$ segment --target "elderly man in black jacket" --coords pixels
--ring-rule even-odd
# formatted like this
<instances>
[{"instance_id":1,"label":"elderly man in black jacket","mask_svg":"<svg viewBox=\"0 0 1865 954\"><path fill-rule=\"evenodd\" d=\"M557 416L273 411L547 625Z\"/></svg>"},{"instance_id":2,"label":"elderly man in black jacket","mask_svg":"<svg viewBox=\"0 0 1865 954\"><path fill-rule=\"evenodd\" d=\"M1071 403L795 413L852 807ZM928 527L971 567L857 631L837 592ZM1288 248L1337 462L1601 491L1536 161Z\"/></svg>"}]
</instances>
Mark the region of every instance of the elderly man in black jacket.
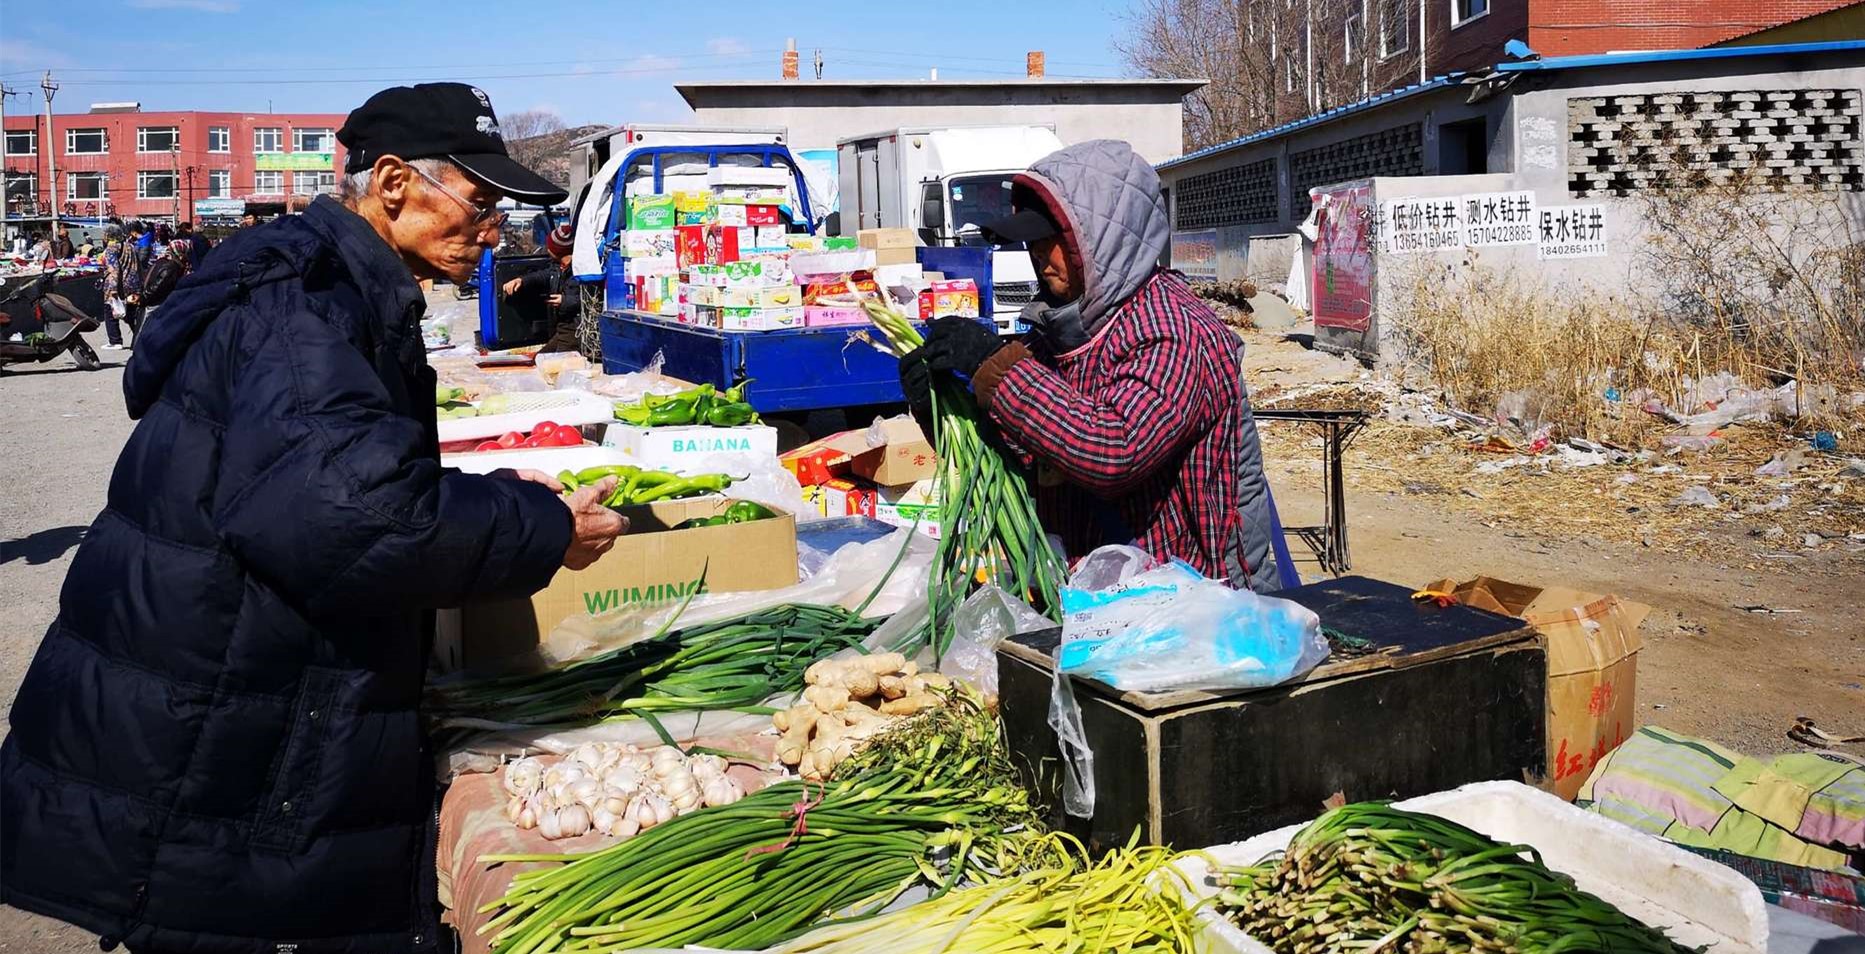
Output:
<instances>
[{"instance_id":1,"label":"elderly man in black jacket","mask_svg":"<svg viewBox=\"0 0 1865 954\"><path fill-rule=\"evenodd\" d=\"M321 196L303 214L240 233L179 285L124 375L129 414L140 421L117 462L106 504L76 554L59 610L16 697L0 761L0 901L67 920L137 952L366 954L436 950L434 774L417 717L433 610L477 596L524 594L544 587L559 566L584 567L611 546L624 521L599 505L603 486L560 500L554 479L534 473L484 477L443 470L438 459L432 385L417 322L424 308L418 278L466 278L498 235L500 195L547 203L563 193L508 158L486 94L459 83L384 90L350 116L338 139L349 149L343 202Z\"/></svg>"}]
</instances>

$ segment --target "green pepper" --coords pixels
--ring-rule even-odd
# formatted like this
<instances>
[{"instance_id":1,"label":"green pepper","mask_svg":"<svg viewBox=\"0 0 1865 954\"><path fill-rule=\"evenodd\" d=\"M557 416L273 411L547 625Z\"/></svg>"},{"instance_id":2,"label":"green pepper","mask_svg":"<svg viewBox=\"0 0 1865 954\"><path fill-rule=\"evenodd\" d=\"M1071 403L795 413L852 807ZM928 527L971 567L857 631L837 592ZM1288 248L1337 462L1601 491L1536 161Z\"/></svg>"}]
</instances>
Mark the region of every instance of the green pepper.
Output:
<instances>
[{"instance_id":1,"label":"green pepper","mask_svg":"<svg viewBox=\"0 0 1865 954\"><path fill-rule=\"evenodd\" d=\"M639 473L641 468L630 465L605 465L587 468L577 472L573 475L579 485L593 484L606 477L613 476L626 480Z\"/></svg>"},{"instance_id":2,"label":"green pepper","mask_svg":"<svg viewBox=\"0 0 1865 954\"><path fill-rule=\"evenodd\" d=\"M727 508L723 515L728 523L740 523L772 518L776 516L773 511L761 504L751 501L738 501Z\"/></svg>"},{"instance_id":3,"label":"green pepper","mask_svg":"<svg viewBox=\"0 0 1865 954\"><path fill-rule=\"evenodd\" d=\"M655 500L722 491L734 481L734 477L724 474L706 474L681 478L664 483L634 497L630 502L637 504L646 503Z\"/></svg>"},{"instance_id":4,"label":"green pepper","mask_svg":"<svg viewBox=\"0 0 1865 954\"><path fill-rule=\"evenodd\" d=\"M739 402L735 403L714 405L705 417L706 423L715 426L736 426L752 423L756 417L756 413L748 403Z\"/></svg>"},{"instance_id":5,"label":"green pepper","mask_svg":"<svg viewBox=\"0 0 1865 954\"><path fill-rule=\"evenodd\" d=\"M752 379L746 379L726 390L722 395L723 401L727 403L741 403L745 401L745 392Z\"/></svg>"},{"instance_id":6,"label":"green pepper","mask_svg":"<svg viewBox=\"0 0 1865 954\"><path fill-rule=\"evenodd\" d=\"M646 424L650 427L691 425L697 422L696 404L697 398L692 399L669 401L654 407L650 412Z\"/></svg>"},{"instance_id":7,"label":"green pepper","mask_svg":"<svg viewBox=\"0 0 1865 954\"><path fill-rule=\"evenodd\" d=\"M653 410L642 403L617 403L614 408L615 417L627 424L635 426L643 426L647 424Z\"/></svg>"},{"instance_id":8,"label":"green pepper","mask_svg":"<svg viewBox=\"0 0 1865 954\"><path fill-rule=\"evenodd\" d=\"M562 484L566 493L572 493L579 489L581 483L574 472L566 469L557 474L557 478L560 484Z\"/></svg>"}]
</instances>

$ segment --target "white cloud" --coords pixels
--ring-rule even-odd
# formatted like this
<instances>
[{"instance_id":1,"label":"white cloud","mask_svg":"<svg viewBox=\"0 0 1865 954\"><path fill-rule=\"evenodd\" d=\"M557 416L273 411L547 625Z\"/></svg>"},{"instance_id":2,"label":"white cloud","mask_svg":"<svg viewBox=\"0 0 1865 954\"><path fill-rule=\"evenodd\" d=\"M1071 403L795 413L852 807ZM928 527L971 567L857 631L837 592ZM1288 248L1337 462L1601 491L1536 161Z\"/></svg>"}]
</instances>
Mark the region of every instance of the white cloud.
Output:
<instances>
[{"instance_id":1,"label":"white cloud","mask_svg":"<svg viewBox=\"0 0 1865 954\"><path fill-rule=\"evenodd\" d=\"M722 56L745 54L750 52L749 44L736 37L724 36L711 38L706 41L707 48L710 53Z\"/></svg>"},{"instance_id":2,"label":"white cloud","mask_svg":"<svg viewBox=\"0 0 1865 954\"><path fill-rule=\"evenodd\" d=\"M128 4L131 8L158 10L165 9L184 10L203 13L226 14L237 13L240 9L240 0L128 0Z\"/></svg>"},{"instance_id":3,"label":"white cloud","mask_svg":"<svg viewBox=\"0 0 1865 954\"><path fill-rule=\"evenodd\" d=\"M682 65L680 59L654 54L646 54L631 61L619 72L626 73L639 73L655 71L670 71L679 69Z\"/></svg>"},{"instance_id":4,"label":"white cloud","mask_svg":"<svg viewBox=\"0 0 1865 954\"><path fill-rule=\"evenodd\" d=\"M73 62L70 57L49 48L27 41L8 38L0 40L0 64L15 69L35 69L70 67ZM28 85L36 87L36 81Z\"/></svg>"}]
</instances>

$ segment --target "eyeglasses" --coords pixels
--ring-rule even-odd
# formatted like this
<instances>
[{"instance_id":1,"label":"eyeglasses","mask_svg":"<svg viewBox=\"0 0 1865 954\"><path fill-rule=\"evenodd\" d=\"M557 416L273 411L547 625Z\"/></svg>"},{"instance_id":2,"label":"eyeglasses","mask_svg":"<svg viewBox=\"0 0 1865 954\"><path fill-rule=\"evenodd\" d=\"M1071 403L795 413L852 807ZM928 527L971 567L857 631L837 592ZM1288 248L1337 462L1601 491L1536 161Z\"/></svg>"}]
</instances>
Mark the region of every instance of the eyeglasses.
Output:
<instances>
[{"instance_id":1,"label":"eyeglasses","mask_svg":"<svg viewBox=\"0 0 1865 954\"><path fill-rule=\"evenodd\" d=\"M437 179L416 166L409 164L408 168L472 214L471 224L482 231L490 227L503 227L508 218L508 214L500 211L494 206L482 206L467 199L446 186Z\"/></svg>"}]
</instances>

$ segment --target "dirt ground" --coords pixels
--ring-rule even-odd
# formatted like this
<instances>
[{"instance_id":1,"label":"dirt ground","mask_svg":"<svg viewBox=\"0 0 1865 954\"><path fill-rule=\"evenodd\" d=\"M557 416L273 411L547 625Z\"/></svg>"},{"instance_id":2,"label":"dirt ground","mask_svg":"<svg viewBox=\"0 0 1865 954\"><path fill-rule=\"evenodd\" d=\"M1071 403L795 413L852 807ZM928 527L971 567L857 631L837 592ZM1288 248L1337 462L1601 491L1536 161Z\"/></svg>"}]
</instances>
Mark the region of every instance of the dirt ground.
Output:
<instances>
[{"instance_id":1,"label":"dirt ground","mask_svg":"<svg viewBox=\"0 0 1865 954\"><path fill-rule=\"evenodd\" d=\"M1749 534L1753 521L1703 514L1696 535L1675 532L1692 514L1671 514L1651 535L1610 539L1584 531L1601 526L1603 499L1567 485L1556 472L1531 513L1501 502L1534 491L1541 474L1498 474L1495 481L1450 486L1443 463L1415 456L1418 440L1380 439L1375 431L1348 453L1350 534L1355 573L1412 585L1443 577L1492 576L1620 594L1653 606L1640 659L1638 703L1642 719L1758 754L1794 749L1783 733L1797 715L1854 735L1865 730L1865 623L1858 614L1860 584L1865 581L1865 548L1838 531L1815 548L1778 553L1769 538ZM0 403L9 411L0 427L0 487L0 632L0 697L10 701L55 608L74 549L102 502L116 454L130 431L120 392L123 352L103 352L111 367L92 373L74 371L68 363L0 375ZM1364 381L1360 368L1274 336L1252 334L1248 353L1253 389L1263 401L1318 383ZM1296 424L1265 424L1272 479L1287 524L1313 522L1320 512L1319 451ZM96 950L94 938L55 922L0 907L0 953L73 954ZM1408 480L1408 472L1430 467L1431 480ZM107 587L109 580L74 581L78 587ZM1772 613L1744 610L1743 606L1770 606Z\"/></svg>"}]
</instances>

